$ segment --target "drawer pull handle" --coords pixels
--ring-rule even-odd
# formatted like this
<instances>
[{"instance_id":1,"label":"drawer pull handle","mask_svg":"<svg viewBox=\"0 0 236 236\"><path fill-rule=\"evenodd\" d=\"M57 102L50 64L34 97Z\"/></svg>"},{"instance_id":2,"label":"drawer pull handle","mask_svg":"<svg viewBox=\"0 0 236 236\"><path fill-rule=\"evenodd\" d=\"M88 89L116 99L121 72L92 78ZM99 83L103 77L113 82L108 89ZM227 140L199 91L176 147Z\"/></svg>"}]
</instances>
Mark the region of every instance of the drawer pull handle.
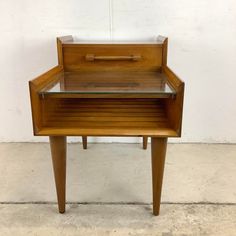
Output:
<instances>
[{"instance_id":1,"label":"drawer pull handle","mask_svg":"<svg viewBox=\"0 0 236 236\"><path fill-rule=\"evenodd\" d=\"M96 56L93 54L87 54L85 58L86 58L86 61L90 61L101 60L109 61L124 60L136 61L140 61L142 57L140 56L142 55L138 55L122 56Z\"/></svg>"}]
</instances>

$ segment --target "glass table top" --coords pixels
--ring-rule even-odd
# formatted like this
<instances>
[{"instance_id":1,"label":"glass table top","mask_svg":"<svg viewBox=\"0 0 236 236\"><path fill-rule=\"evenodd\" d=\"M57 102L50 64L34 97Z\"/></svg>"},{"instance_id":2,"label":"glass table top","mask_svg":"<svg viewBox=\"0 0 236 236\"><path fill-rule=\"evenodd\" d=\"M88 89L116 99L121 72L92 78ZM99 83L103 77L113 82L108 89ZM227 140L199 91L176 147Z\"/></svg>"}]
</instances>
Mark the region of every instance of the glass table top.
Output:
<instances>
[{"instance_id":1,"label":"glass table top","mask_svg":"<svg viewBox=\"0 0 236 236\"><path fill-rule=\"evenodd\" d=\"M60 74L58 80L54 83L40 91L41 94L70 93L83 93L100 94L104 93L108 94L117 93L141 93L168 94L172 95L176 93L168 84L166 75L162 73L156 72L111 72L107 71L93 72L89 72L64 72Z\"/></svg>"}]
</instances>

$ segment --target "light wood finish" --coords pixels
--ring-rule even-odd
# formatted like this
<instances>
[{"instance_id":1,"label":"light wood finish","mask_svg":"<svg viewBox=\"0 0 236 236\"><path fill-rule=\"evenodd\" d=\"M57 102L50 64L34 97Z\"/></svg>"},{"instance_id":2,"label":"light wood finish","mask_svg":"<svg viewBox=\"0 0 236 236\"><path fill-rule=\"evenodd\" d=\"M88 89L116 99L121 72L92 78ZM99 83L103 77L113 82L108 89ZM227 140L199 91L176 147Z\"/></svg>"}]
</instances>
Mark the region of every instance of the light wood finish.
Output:
<instances>
[{"instance_id":1,"label":"light wood finish","mask_svg":"<svg viewBox=\"0 0 236 236\"><path fill-rule=\"evenodd\" d=\"M139 131L139 135L146 136L156 136L162 130L167 130L171 128L169 125L165 110L164 104L160 100L156 99L108 99L110 100L102 99L57 99L53 100L48 98L44 100L42 108L44 116L43 117L43 126L46 127L54 128L54 130L59 130L64 129L67 133L69 128L77 129L78 135L80 135L87 130L88 133L81 135L91 136L95 136L100 132L99 136L103 134L107 135L111 134L120 136L125 135L129 132L131 136Z\"/></svg>"},{"instance_id":2,"label":"light wood finish","mask_svg":"<svg viewBox=\"0 0 236 236\"><path fill-rule=\"evenodd\" d=\"M43 117L42 110L42 100L40 95L40 91L46 87L50 85L56 81L59 80L62 75L63 66L56 66L47 72L43 74L35 79L31 81L29 81L29 85L31 102L32 118L34 131L34 135L37 135L40 130L41 130L42 126L42 115Z\"/></svg>"},{"instance_id":3,"label":"light wood finish","mask_svg":"<svg viewBox=\"0 0 236 236\"><path fill-rule=\"evenodd\" d=\"M167 75L168 77L168 81L172 87L176 90L176 94L175 99L169 99L165 100L166 111L169 122L172 128L177 132L179 137L181 136L182 126L183 107L184 93L184 84L178 77L175 73L166 66L165 68L164 66L164 71Z\"/></svg>"},{"instance_id":4,"label":"light wood finish","mask_svg":"<svg viewBox=\"0 0 236 236\"><path fill-rule=\"evenodd\" d=\"M161 192L167 141L167 137L181 137L184 91L184 83L167 65L168 38L158 37L156 43L82 43L74 42L71 36L57 38L58 58L59 65L33 80L29 82L34 135L43 136L50 136L50 142L58 199L59 210L62 214L65 210L66 159L66 136L83 136L83 147L87 149L87 136L108 136L143 137L143 148L147 148L147 138L151 136L153 193L153 214L158 216L160 208ZM157 91L158 86L166 87L166 81L172 90L162 91ZM61 86L58 92L54 93L50 92L57 85Z\"/></svg>"},{"instance_id":5,"label":"light wood finish","mask_svg":"<svg viewBox=\"0 0 236 236\"><path fill-rule=\"evenodd\" d=\"M163 36L158 36L157 41L162 43L162 71L163 73L163 69L167 64L167 55L168 51L167 53L168 47L168 38L167 38Z\"/></svg>"},{"instance_id":6,"label":"light wood finish","mask_svg":"<svg viewBox=\"0 0 236 236\"><path fill-rule=\"evenodd\" d=\"M52 160L53 164L54 174L56 186L58 203L59 211L60 213L64 213L65 211L66 191L66 137L64 136L57 137L55 136L50 136L50 141Z\"/></svg>"},{"instance_id":7,"label":"light wood finish","mask_svg":"<svg viewBox=\"0 0 236 236\"><path fill-rule=\"evenodd\" d=\"M138 44L134 45L130 44L63 44L63 58L65 71L160 71L162 63L162 45L158 44ZM98 56L112 56L114 57L122 55L142 55L142 60L134 61L121 60L111 61L86 61L86 54L92 54Z\"/></svg>"},{"instance_id":8,"label":"light wood finish","mask_svg":"<svg viewBox=\"0 0 236 236\"><path fill-rule=\"evenodd\" d=\"M82 136L82 139L83 149L87 149L87 136Z\"/></svg>"},{"instance_id":9,"label":"light wood finish","mask_svg":"<svg viewBox=\"0 0 236 236\"><path fill-rule=\"evenodd\" d=\"M127 127L120 129L119 127L115 128L106 129L100 128L87 128L59 127L45 127L40 131L38 132L37 136L50 136L48 135L61 136L67 134L67 136L87 136L120 137L140 137L144 136L155 137L178 137L178 133L171 128L159 128L155 130L153 130L151 126L150 128L146 127L145 128L137 127L132 128Z\"/></svg>"},{"instance_id":10,"label":"light wood finish","mask_svg":"<svg viewBox=\"0 0 236 236\"><path fill-rule=\"evenodd\" d=\"M58 37L57 40L57 45L58 59L58 63L61 67L62 66L64 65L63 56L63 49L62 47L63 43L69 42L73 42L73 38L70 34L69 36Z\"/></svg>"},{"instance_id":11,"label":"light wood finish","mask_svg":"<svg viewBox=\"0 0 236 236\"><path fill-rule=\"evenodd\" d=\"M152 165L152 175L153 195L153 214L155 215L159 215L160 207L161 195L162 185L164 170L166 152L167 142L167 138L151 138L151 145Z\"/></svg>"},{"instance_id":12,"label":"light wood finish","mask_svg":"<svg viewBox=\"0 0 236 236\"><path fill-rule=\"evenodd\" d=\"M147 136L143 136L143 149L146 150L147 148L148 141L148 137Z\"/></svg>"},{"instance_id":13,"label":"light wood finish","mask_svg":"<svg viewBox=\"0 0 236 236\"><path fill-rule=\"evenodd\" d=\"M164 37L161 37L163 41L162 66L162 72L166 74L169 85L176 91L176 94L175 99L169 99L165 100L166 106L166 110L169 121L171 125L176 131L177 132L179 137L181 136L182 126L183 107L184 93L184 88L185 84L184 83L167 65L168 44L168 39Z\"/></svg>"}]
</instances>

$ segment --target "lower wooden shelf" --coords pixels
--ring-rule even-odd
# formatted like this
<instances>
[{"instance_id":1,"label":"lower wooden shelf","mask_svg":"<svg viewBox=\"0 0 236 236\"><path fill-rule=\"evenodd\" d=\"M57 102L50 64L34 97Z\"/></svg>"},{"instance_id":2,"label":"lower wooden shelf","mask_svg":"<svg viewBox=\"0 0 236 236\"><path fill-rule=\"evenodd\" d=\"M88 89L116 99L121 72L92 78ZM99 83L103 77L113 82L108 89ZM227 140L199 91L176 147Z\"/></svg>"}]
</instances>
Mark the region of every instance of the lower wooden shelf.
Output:
<instances>
[{"instance_id":1,"label":"lower wooden shelf","mask_svg":"<svg viewBox=\"0 0 236 236\"><path fill-rule=\"evenodd\" d=\"M81 99L71 99L59 98L57 99L50 99L50 101L45 100L43 103L42 111L42 127L37 135L63 135L74 136L78 135L99 136L140 136L144 135L151 136L162 136L174 137L178 136L175 130L171 129L165 110L165 103L160 99Z\"/></svg>"},{"instance_id":2,"label":"lower wooden shelf","mask_svg":"<svg viewBox=\"0 0 236 236\"><path fill-rule=\"evenodd\" d=\"M42 136L104 136L109 137L116 136L120 137L124 136L129 137L127 136L133 137L140 136L165 137L177 137L179 136L175 130L168 128L159 128L154 130L149 128L140 129L134 128L135 129L129 128L114 128L108 129L110 128L103 129L101 132L101 129L93 128L78 128L54 127L50 128L48 127L44 127L35 135Z\"/></svg>"}]
</instances>

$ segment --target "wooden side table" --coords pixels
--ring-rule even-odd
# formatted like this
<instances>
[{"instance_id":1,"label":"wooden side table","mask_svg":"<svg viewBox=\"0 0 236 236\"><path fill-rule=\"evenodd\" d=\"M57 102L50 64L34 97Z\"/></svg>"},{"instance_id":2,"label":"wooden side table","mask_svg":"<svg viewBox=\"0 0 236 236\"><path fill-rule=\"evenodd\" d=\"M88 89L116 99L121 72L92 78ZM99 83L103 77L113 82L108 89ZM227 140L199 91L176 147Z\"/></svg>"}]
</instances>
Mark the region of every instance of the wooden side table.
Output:
<instances>
[{"instance_id":1,"label":"wooden side table","mask_svg":"<svg viewBox=\"0 0 236 236\"><path fill-rule=\"evenodd\" d=\"M32 110L34 135L43 136L49 136L57 192L59 211L61 213L65 212L66 160L66 136L83 136L86 145L86 136L130 136L151 137L153 200L153 215L159 215L162 183L166 151L168 137L180 137L181 131L184 90L184 83L167 67L167 38L159 37L156 42L125 43L115 42L96 42L90 43L74 42L72 36L65 36L57 39L59 65L35 79L29 82Z\"/></svg>"}]
</instances>

